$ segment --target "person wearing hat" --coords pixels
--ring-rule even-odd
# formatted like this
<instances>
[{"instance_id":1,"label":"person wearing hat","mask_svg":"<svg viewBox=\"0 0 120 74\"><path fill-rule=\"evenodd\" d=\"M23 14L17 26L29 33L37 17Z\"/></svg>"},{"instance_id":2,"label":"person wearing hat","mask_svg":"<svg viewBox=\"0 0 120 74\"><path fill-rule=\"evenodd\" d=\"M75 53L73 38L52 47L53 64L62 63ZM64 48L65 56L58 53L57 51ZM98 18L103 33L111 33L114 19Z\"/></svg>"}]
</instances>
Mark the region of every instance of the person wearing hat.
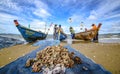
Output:
<instances>
[{"instance_id":1,"label":"person wearing hat","mask_svg":"<svg viewBox=\"0 0 120 74\"><path fill-rule=\"evenodd\" d=\"M69 31L70 29L72 39L74 39L75 35L75 32L72 26L71 28L70 26Z\"/></svg>"},{"instance_id":2,"label":"person wearing hat","mask_svg":"<svg viewBox=\"0 0 120 74\"><path fill-rule=\"evenodd\" d=\"M56 23L54 26L54 28L53 39L57 40L55 39L57 39L57 34L58 28Z\"/></svg>"},{"instance_id":3,"label":"person wearing hat","mask_svg":"<svg viewBox=\"0 0 120 74\"><path fill-rule=\"evenodd\" d=\"M63 28L62 30L61 25L59 25L58 30L58 41L60 38L60 34L63 33Z\"/></svg>"},{"instance_id":4,"label":"person wearing hat","mask_svg":"<svg viewBox=\"0 0 120 74\"><path fill-rule=\"evenodd\" d=\"M96 31L96 35L93 39L93 42L98 41L98 30L96 29L98 29L96 25L94 24L92 24L92 29L90 30Z\"/></svg>"},{"instance_id":5,"label":"person wearing hat","mask_svg":"<svg viewBox=\"0 0 120 74\"><path fill-rule=\"evenodd\" d=\"M97 26L94 24L92 24L92 29L90 30L97 30Z\"/></svg>"}]
</instances>

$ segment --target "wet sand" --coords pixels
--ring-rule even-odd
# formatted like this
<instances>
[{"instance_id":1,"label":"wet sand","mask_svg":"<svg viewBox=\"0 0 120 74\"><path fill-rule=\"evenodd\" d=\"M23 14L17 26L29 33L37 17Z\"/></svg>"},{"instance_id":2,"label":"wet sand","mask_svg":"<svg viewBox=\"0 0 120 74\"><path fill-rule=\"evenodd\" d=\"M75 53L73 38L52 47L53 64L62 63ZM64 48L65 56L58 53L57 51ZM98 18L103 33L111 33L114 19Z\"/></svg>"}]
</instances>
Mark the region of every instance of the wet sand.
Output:
<instances>
[{"instance_id":1,"label":"wet sand","mask_svg":"<svg viewBox=\"0 0 120 74\"><path fill-rule=\"evenodd\" d=\"M91 59L98 64L102 65L105 69L109 71L113 74L120 74L120 43L97 43L85 42L87 43L83 42L81 43L79 43L71 44L71 47L76 49L76 50L80 52L86 56ZM67 45L64 43L62 43L62 45Z\"/></svg>"},{"instance_id":2,"label":"wet sand","mask_svg":"<svg viewBox=\"0 0 120 74\"><path fill-rule=\"evenodd\" d=\"M71 44L71 47L75 48L75 49L83 54L94 61L98 64L102 65L104 68L108 70L114 74L120 74L120 61L119 63L120 59L120 44L118 43L99 43L83 42L76 42L78 43ZM30 44L26 44L28 45L18 45L7 48L1 49L0 52L0 67L1 67L11 62L20 57L25 55L25 54L29 53L38 48L38 47L33 46ZM64 42L62 42L61 45L66 45L66 43Z\"/></svg>"},{"instance_id":3,"label":"wet sand","mask_svg":"<svg viewBox=\"0 0 120 74\"><path fill-rule=\"evenodd\" d=\"M8 64L13 61L20 57L25 55L25 54L29 53L38 48L38 47L33 46L30 44L21 44L23 45L18 45L6 48L1 49L0 52L0 67L2 67L6 65L7 64Z\"/></svg>"}]
</instances>

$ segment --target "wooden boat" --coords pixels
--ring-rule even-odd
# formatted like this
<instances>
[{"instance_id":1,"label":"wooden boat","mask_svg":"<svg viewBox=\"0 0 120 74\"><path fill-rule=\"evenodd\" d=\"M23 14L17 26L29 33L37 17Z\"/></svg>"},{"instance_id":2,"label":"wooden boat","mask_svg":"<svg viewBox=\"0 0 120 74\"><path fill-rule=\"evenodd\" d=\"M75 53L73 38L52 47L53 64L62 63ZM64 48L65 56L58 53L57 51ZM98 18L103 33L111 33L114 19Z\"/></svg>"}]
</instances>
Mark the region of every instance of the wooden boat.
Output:
<instances>
[{"instance_id":1,"label":"wooden boat","mask_svg":"<svg viewBox=\"0 0 120 74\"><path fill-rule=\"evenodd\" d=\"M42 40L46 38L47 36L48 35L44 33L40 31L41 32L35 31L33 30L23 26L19 24L17 20L14 20L14 22L17 28L20 32L25 40L28 42L35 42L37 40Z\"/></svg>"},{"instance_id":2,"label":"wooden boat","mask_svg":"<svg viewBox=\"0 0 120 74\"><path fill-rule=\"evenodd\" d=\"M96 35L98 31L99 28L100 29L100 28L102 24L99 24L97 28L98 28L97 30L91 30L83 32L75 33L75 37L73 38L77 39L84 40L89 40L93 39Z\"/></svg>"},{"instance_id":3,"label":"wooden boat","mask_svg":"<svg viewBox=\"0 0 120 74\"><path fill-rule=\"evenodd\" d=\"M90 40L95 37L97 33L95 32L97 31L86 31L88 32L84 32L76 33L74 38L76 39L85 40Z\"/></svg>"}]
</instances>

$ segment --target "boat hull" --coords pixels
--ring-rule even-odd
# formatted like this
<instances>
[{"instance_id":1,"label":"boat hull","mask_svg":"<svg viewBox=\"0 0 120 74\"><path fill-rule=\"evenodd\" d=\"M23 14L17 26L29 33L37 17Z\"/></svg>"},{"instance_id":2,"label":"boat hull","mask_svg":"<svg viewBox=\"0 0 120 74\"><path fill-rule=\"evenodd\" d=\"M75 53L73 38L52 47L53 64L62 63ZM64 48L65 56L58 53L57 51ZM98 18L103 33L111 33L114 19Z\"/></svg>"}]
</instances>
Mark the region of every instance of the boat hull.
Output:
<instances>
[{"instance_id":1,"label":"boat hull","mask_svg":"<svg viewBox=\"0 0 120 74\"><path fill-rule=\"evenodd\" d=\"M90 40L94 38L96 36L97 32L98 31L89 31L85 32L80 32L75 34L75 39L86 40Z\"/></svg>"},{"instance_id":2,"label":"boat hull","mask_svg":"<svg viewBox=\"0 0 120 74\"><path fill-rule=\"evenodd\" d=\"M18 25L16 26L22 35L24 39L28 42L35 42L37 40L41 40L45 39L47 35L41 32L38 32L25 27L20 25Z\"/></svg>"},{"instance_id":3,"label":"boat hull","mask_svg":"<svg viewBox=\"0 0 120 74\"><path fill-rule=\"evenodd\" d=\"M89 30L84 32L80 32L75 34L75 39L88 40L90 40L94 38L98 33L98 32L102 25L103 24L99 23L96 30Z\"/></svg>"},{"instance_id":4,"label":"boat hull","mask_svg":"<svg viewBox=\"0 0 120 74\"><path fill-rule=\"evenodd\" d=\"M60 41L62 41L66 39L67 37L67 35L63 33L61 33L60 36Z\"/></svg>"}]
</instances>

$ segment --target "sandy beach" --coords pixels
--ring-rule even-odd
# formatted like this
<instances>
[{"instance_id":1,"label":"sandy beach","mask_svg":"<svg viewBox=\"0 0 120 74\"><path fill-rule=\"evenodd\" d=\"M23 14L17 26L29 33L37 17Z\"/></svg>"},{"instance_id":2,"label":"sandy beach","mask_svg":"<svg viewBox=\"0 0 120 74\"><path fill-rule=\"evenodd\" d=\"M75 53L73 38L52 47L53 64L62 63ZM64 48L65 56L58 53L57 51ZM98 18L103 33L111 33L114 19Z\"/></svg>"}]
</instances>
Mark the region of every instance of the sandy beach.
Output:
<instances>
[{"instance_id":1,"label":"sandy beach","mask_svg":"<svg viewBox=\"0 0 120 74\"><path fill-rule=\"evenodd\" d=\"M102 65L105 69L111 72L113 73L111 74L120 74L120 53L119 55L120 49L120 44L118 43L95 43L89 42L85 43L81 42L83 43L77 43L71 44L71 47L76 49L76 50L80 52L86 56L91 59L98 64ZM38 47L33 46L30 44L25 44L27 45L21 44L23 45L18 45L7 48L1 49L0 52L0 67L1 67L11 62L20 57L25 55L25 54L29 53L38 48ZM66 45L66 43L64 42L62 42L61 45Z\"/></svg>"},{"instance_id":2,"label":"sandy beach","mask_svg":"<svg viewBox=\"0 0 120 74\"><path fill-rule=\"evenodd\" d=\"M27 54L38 48L37 46L33 46L30 44L21 44L23 45L18 45L6 48L1 49L0 52L0 59L1 57L0 62L0 67L2 67L6 65L7 64L8 64L13 61L20 57L25 56L25 54Z\"/></svg>"},{"instance_id":3,"label":"sandy beach","mask_svg":"<svg viewBox=\"0 0 120 74\"><path fill-rule=\"evenodd\" d=\"M91 59L98 64L102 65L105 69L109 70L112 74L120 74L120 61L119 63L120 59L120 53L119 55L120 49L120 44L116 44L102 43L85 43L87 44L83 43L79 44L81 43L77 44L72 44L71 46L76 49L78 50L76 51L78 51L85 55L89 58Z\"/></svg>"}]
</instances>

